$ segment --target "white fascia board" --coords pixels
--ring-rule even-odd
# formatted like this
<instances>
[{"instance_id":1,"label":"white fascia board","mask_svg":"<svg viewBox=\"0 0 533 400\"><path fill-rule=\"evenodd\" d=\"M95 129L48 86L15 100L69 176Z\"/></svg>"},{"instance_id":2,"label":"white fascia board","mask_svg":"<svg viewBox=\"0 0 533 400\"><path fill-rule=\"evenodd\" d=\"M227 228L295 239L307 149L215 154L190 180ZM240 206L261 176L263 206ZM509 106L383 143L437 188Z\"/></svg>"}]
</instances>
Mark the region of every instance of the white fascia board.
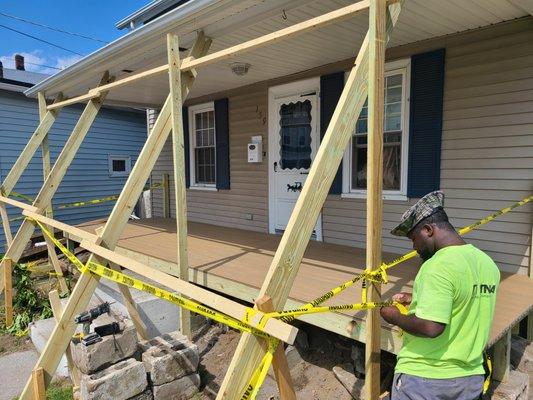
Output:
<instances>
[{"instance_id":1,"label":"white fascia board","mask_svg":"<svg viewBox=\"0 0 533 400\"><path fill-rule=\"evenodd\" d=\"M93 66L108 57L112 57L114 53L129 46L133 46L145 37L164 33L168 31L169 26L182 19L184 23L189 19L197 18L201 12L209 6L225 0L192 0L147 24L126 34L83 58L74 64L42 81L24 92L27 97L35 97L37 93L51 87L64 79L91 71Z\"/></svg>"},{"instance_id":2,"label":"white fascia board","mask_svg":"<svg viewBox=\"0 0 533 400\"><path fill-rule=\"evenodd\" d=\"M116 23L116 28L120 30L129 27L131 22L139 21L148 19L152 17L158 13L169 7L174 3L176 3L180 0L155 0L153 1L125 17Z\"/></svg>"}]
</instances>

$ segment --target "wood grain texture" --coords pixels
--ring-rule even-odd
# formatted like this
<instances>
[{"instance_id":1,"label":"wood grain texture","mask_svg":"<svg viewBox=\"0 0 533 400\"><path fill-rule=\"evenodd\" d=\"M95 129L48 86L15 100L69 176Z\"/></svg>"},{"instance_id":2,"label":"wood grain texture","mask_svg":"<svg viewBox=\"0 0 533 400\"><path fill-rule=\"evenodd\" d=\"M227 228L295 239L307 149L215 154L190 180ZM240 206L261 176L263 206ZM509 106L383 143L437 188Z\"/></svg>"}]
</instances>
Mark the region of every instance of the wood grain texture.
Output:
<instances>
[{"instance_id":1,"label":"wood grain texture","mask_svg":"<svg viewBox=\"0 0 533 400\"><path fill-rule=\"evenodd\" d=\"M3 271L4 281L4 301L5 319L5 323L6 327L12 326L13 322L13 293L12 280L13 264L12 260L4 258L3 263L4 267Z\"/></svg>"},{"instance_id":2,"label":"wood grain texture","mask_svg":"<svg viewBox=\"0 0 533 400\"><path fill-rule=\"evenodd\" d=\"M356 122L367 96L368 64L368 34L367 34L347 80L342 94L312 165L307 179L295 206L260 292L271 296L275 308L281 308L285 304L313 229L347 145L355 128ZM259 362L263 352L256 340L249 335L243 334L216 399L232 399L238 397ZM397 20L401 6L395 3L391 8L391 29Z\"/></svg>"},{"instance_id":3,"label":"wood grain texture","mask_svg":"<svg viewBox=\"0 0 533 400\"><path fill-rule=\"evenodd\" d=\"M383 203L382 197L383 177L384 84L384 74L386 31L386 0L370 0L369 23L369 45L368 90L368 136L367 159L367 208L366 231L366 267L372 271L378 269L381 264ZM381 348L380 339L381 318L378 308L367 311L366 324L365 357L365 398L372 399L377 398L380 394L380 352ZM379 283L368 283L367 302L379 302L381 298L380 294L381 288Z\"/></svg>"}]
</instances>

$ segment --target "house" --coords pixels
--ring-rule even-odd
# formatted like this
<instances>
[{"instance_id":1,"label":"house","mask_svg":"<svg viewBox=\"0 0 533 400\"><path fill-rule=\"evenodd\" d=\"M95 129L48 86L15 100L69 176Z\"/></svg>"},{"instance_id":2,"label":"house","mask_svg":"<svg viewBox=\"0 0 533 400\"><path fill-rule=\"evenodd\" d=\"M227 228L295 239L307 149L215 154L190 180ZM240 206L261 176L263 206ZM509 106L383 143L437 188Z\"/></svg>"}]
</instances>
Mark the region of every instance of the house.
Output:
<instances>
[{"instance_id":1,"label":"house","mask_svg":"<svg viewBox=\"0 0 533 400\"><path fill-rule=\"evenodd\" d=\"M69 170L53 201L56 218L68 223L75 224L109 215L114 202L107 202L77 207L61 208L61 205L106 197L119 194L144 142L147 134L146 125L146 116L141 110L105 108L100 114L80 151L80 155ZM0 180L4 180L18 156L28 141L39 120L39 113L36 101L25 96L23 92L48 76L40 73L26 71L23 56L16 55L16 69L1 68L0 83ZM75 105L61 111L58 120L49 135L52 162L56 159L80 115L81 107ZM42 185L43 179L41 151L33 159L14 191L27 196L35 197ZM16 232L21 222L18 210L9 206L12 232ZM3 230L0 230L0 244L2 251L6 242Z\"/></svg>"},{"instance_id":2,"label":"house","mask_svg":"<svg viewBox=\"0 0 533 400\"><path fill-rule=\"evenodd\" d=\"M135 15L135 28L121 38L24 92L31 97L44 90L51 97L61 91L73 101L95 101L100 95L96 86L106 71L118 80L104 85L107 104L158 109L165 103L148 140L150 147L141 153L154 180L169 178L170 190L153 194L154 215L159 218L126 223L123 209L116 207L102 234L114 251L144 264L147 269L182 276L184 266L190 282L254 303L264 280L276 275L276 289L290 296L287 307L301 306L365 269L366 223L366 109L363 105L341 165L332 184L305 186L315 156L334 152L339 160L342 152L334 146L319 148L360 46L366 48L364 38L368 28L368 12L354 11L352 1L320 1L198 0L175 3L176 7L143 25L141 15ZM533 145L531 95L533 12L524 2L424 1L406 0L388 44L385 73L383 260L389 260L411 248L408 240L391 237L388 231L400 219L401 213L424 194L441 187L447 194L446 207L455 226L468 225L531 194ZM510 339L509 330L533 309L531 285L531 249L532 207L529 203L474 231L467 239L490 253L501 269L503 277L489 346ZM194 83L191 89L186 82L182 93L188 94L183 113L188 231L188 258L183 263L184 245L176 246L176 220L183 223L183 215L176 212L172 176L181 177L183 169L174 171L172 159L181 147L157 138L167 138L171 128L168 72L177 72L175 59L168 60L176 42L167 50L167 33L178 36L183 80ZM343 312L304 316L300 319L356 340L365 340L364 312ZM316 222L310 221L300 233L287 223L301 189L308 197L330 190ZM383 298L412 287L418 264L412 261L390 271L388 284L383 289ZM81 226L85 233L66 228L92 249L105 252L89 242L103 221L94 221ZM382 326L381 348L396 352L400 342L387 325ZM326 304L345 304L360 300L361 291L353 287ZM290 30L296 24L322 15L322 23L310 24L296 34ZM299 248L311 236L305 255L284 252L288 242ZM204 36L213 40L207 56L192 57L186 52L210 45ZM125 199L136 194L133 181L125 188ZM147 177L139 167L132 173L139 182ZM325 24L326 16L336 15L335 23ZM334 121L341 126L348 111ZM163 149L156 161L148 155ZM273 33L285 28L283 40ZM277 264L280 247L285 262ZM300 207L296 211L300 217L308 211ZM324 140L336 135L330 129ZM90 286L89 276L81 282Z\"/></svg>"}]
</instances>

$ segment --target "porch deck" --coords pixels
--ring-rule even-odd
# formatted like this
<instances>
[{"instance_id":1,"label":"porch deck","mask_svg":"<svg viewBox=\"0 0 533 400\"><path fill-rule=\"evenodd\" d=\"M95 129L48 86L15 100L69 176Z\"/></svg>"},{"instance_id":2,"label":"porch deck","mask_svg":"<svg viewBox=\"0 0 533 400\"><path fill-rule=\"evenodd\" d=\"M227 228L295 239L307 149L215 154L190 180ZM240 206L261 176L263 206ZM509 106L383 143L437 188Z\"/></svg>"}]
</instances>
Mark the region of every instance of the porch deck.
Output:
<instances>
[{"instance_id":1,"label":"porch deck","mask_svg":"<svg viewBox=\"0 0 533 400\"><path fill-rule=\"evenodd\" d=\"M190 281L213 290L250 302L255 298L265 277L281 236L197 223L189 222L188 246L190 270ZM365 264L365 250L351 247L311 241L308 246L285 308L294 308L317 297L362 271ZM155 268L177 276L176 225L173 219L155 218L129 222L118 243L117 251ZM502 273L502 277L494 321L488 344L493 344L533 308L533 282L528 276ZM364 342L364 312L343 311L342 313L329 313L301 316L301 320L348 337ZM420 261L410 260L390 270L389 283L382 288L383 298L388 300L393 294L403 291L412 291L413 283ZM401 341L394 328L383 322L382 337L382 349L396 353L400 349ZM361 297L360 284L357 284L325 303L329 305L359 302ZM101 220L83 224L78 227L92 233L105 222ZM397 254L383 253L383 260L392 260Z\"/></svg>"}]
</instances>

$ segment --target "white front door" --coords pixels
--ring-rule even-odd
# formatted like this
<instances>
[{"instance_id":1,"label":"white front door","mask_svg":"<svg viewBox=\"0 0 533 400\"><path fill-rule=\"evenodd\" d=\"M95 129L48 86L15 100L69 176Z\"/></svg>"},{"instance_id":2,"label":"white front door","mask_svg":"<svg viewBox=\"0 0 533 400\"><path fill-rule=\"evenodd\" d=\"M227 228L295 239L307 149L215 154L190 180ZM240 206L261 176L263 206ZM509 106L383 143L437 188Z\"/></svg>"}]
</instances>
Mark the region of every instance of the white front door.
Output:
<instances>
[{"instance_id":1,"label":"white front door","mask_svg":"<svg viewBox=\"0 0 533 400\"><path fill-rule=\"evenodd\" d=\"M289 95L283 94L276 96L275 91L271 91L269 123L269 163L270 210L269 225L271 233L281 232L285 229L299 195L306 180L313 159L319 146L319 123L318 100L318 89L311 86L309 90L300 90ZM314 236L321 241L321 218L319 217L315 228Z\"/></svg>"}]
</instances>

